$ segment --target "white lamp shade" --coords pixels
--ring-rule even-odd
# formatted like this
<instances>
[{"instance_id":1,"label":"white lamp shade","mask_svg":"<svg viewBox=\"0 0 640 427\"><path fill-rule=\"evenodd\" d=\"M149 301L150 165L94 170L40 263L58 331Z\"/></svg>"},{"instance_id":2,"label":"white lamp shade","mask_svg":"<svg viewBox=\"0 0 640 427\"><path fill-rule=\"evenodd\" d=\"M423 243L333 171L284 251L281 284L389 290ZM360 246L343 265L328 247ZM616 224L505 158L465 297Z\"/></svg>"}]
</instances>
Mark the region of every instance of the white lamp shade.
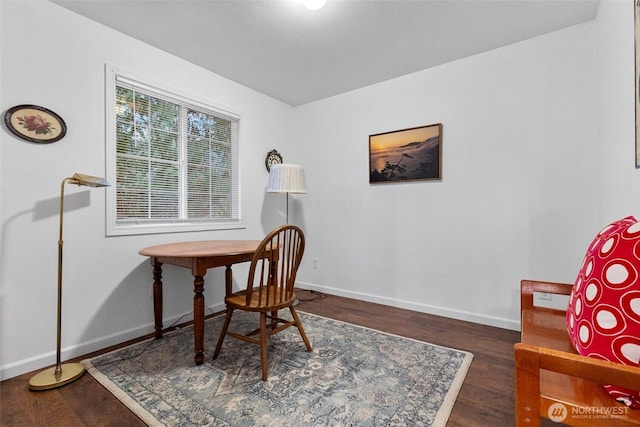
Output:
<instances>
[{"instance_id":1,"label":"white lamp shade","mask_svg":"<svg viewBox=\"0 0 640 427\"><path fill-rule=\"evenodd\" d=\"M306 190L304 176L304 172L301 166L292 164L272 164L270 170L269 179L266 191L276 193L306 193Z\"/></svg>"}]
</instances>

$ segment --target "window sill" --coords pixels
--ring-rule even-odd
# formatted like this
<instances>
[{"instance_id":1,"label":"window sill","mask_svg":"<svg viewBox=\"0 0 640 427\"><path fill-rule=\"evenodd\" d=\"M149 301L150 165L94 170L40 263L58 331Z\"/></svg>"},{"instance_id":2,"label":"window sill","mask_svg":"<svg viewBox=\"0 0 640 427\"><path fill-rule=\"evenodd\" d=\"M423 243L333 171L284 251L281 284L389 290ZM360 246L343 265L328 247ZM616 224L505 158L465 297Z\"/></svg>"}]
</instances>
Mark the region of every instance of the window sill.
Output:
<instances>
[{"instance_id":1,"label":"window sill","mask_svg":"<svg viewBox=\"0 0 640 427\"><path fill-rule=\"evenodd\" d=\"M134 223L113 225L107 229L106 236L109 237L135 235L176 233L206 231L242 229L247 228L241 221L236 222L220 223L185 223L163 224L154 224Z\"/></svg>"}]
</instances>

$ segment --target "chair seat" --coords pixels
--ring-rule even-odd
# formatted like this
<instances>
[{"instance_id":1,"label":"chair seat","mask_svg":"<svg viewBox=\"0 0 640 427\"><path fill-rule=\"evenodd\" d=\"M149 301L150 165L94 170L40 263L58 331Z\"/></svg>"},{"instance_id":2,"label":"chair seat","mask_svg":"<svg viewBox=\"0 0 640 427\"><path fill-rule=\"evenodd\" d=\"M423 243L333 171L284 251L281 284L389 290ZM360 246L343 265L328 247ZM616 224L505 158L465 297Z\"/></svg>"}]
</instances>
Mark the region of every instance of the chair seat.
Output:
<instances>
[{"instance_id":1,"label":"chair seat","mask_svg":"<svg viewBox=\"0 0 640 427\"><path fill-rule=\"evenodd\" d=\"M288 300L284 300L280 297L284 290L280 288L275 289L271 288L268 293L263 290L262 293L257 290L253 290L249 304L247 304L246 297L247 291L243 290L235 293L225 299L227 306L231 306L236 308L240 308L249 311L271 311L280 309L292 305L296 298L294 293Z\"/></svg>"}]
</instances>

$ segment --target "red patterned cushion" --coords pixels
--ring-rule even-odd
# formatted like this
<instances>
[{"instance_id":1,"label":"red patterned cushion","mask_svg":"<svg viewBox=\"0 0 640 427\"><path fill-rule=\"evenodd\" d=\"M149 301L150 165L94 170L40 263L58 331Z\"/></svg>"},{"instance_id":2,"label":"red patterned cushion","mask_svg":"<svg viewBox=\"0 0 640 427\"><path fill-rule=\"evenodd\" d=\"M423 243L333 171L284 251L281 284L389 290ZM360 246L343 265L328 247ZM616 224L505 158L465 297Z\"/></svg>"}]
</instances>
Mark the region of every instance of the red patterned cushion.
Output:
<instances>
[{"instance_id":1,"label":"red patterned cushion","mask_svg":"<svg viewBox=\"0 0 640 427\"><path fill-rule=\"evenodd\" d=\"M640 224L634 217L630 216L613 223L606 227L595 237L586 254L583 263L572 290L567 311L567 327L573 345L577 352L583 355L634 366L640 366ZM640 409L640 391L632 391L609 385L603 386L611 396L633 408Z\"/></svg>"}]
</instances>

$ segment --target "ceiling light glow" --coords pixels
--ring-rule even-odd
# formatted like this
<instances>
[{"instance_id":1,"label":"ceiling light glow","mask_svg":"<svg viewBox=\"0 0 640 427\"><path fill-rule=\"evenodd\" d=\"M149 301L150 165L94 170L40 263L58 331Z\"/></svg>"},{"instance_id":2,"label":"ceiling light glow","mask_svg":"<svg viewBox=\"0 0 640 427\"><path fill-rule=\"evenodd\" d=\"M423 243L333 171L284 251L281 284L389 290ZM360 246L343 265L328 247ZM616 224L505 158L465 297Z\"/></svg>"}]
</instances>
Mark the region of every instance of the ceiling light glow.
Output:
<instances>
[{"instance_id":1,"label":"ceiling light glow","mask_svg":"<svg viewBox=\"0 0 640 427\"><path fill-rule=\"evenodd\" d=\"M322 8L326 3L327 0L302 0L303 5L308 9L311 10L318 10Z\"/></svg>"}]
</instances>

